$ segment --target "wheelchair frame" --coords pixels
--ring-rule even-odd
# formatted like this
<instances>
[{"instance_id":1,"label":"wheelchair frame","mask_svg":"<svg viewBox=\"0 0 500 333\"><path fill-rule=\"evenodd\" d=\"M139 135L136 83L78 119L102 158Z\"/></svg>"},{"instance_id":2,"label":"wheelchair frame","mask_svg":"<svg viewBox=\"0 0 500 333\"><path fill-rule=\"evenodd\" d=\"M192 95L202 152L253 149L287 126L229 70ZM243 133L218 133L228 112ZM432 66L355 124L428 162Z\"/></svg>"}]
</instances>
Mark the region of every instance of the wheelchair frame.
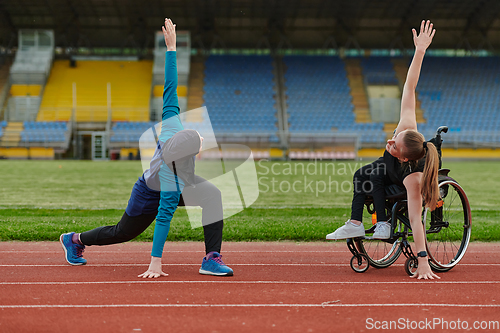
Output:
<instances>
[{"instance_id":1,"label":"wheelchair frame","mask_svg":"<svg viewBox=\"0 0 500 333\"><path fill-rule=\"evenodd\" d=\"M436 209L429 213L429 208L424 208L422 214L422 223L430 225L426 228L426 248L429 258L429 264L434 271L441 272L447 271L454 267L464 256L469 243L471 231L471 215L470 206L465 192L459 184L452 178L448 176L450 169L440 169L438 179L441 198ZM390 212L391 234L390 239L378 240L366 236L347 239L347 245L353 256L350 262L350 266L355 272L363 273L371 266L378 268L386 268L395 263L402 253L406 256L405 270L408 275L413 275L418 267L418 261L411 248L408 238L412 236L410 220L407 214L408 210L406 196L406 191L386 196L386 210ZM454 235L448 240L452 241L460 235L452 227L461 230L451 220L454 216L449 216L448 211L460 211L461 208L463 212L463 231L459 247L453 244L448 247L456 250L452 257L446 252L443 256L438 252L441 246L446 251L446 244L438 239L441 235L449 231ZM448 128L442 125L437 131L433 140L441 157L441 132L447 133ZM373 198L369 198L364 202L370 215L374 213ZM372 253L366 248L366 244L372 242L376 243L376 250ZM456 194L460 201L455 202L456 197L450 198L448 208L444 199ZM365 234L372 234L375 229L375 224L370 228L365 230ZM439 240L436 247L432 241L433 237ZM383 252L383 257L379 258L378 252ZM451 208L452 203L459 206ZM383 249L378 251L379 244ZM459 222L462 220L459 214Z\"/></svg>"}]
</instances>

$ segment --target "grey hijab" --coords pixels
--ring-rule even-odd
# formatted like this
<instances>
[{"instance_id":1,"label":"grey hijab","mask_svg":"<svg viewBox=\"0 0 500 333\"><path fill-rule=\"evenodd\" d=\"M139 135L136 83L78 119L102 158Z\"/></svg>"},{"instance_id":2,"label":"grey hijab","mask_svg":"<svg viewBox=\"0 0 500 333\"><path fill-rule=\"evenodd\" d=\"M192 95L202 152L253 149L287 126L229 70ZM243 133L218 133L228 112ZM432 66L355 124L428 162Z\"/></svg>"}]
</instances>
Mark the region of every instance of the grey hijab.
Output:
<instances>
[{"instance_id":1,"label":"grey hijab","mask_svg":"<svg viewBox=\"0 0 500 333\"><path fill-rule=\"evenodd\" d=\"M186 186L194 186L195 157L199 152L201 143L200 141L200 137L197 131L193 130L183 130L178 132L168 140L165 143L162 148L162 152L163 160L168 167L180 178L181 178Z\"/></svg>"}]
</instances>

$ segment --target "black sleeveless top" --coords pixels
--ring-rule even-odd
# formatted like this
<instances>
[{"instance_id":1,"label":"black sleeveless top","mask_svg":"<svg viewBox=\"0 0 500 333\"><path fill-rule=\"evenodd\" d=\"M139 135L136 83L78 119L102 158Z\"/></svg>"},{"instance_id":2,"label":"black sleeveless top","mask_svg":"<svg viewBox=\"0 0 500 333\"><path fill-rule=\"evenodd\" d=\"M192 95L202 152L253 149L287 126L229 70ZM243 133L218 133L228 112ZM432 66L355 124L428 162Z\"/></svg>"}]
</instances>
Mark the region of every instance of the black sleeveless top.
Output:
<instances>
[{"instance_id":1,"label":"black sleeveless top","mask_svg":"<svg viewBox=\"0 0 500 333\"><path fill-rule=\"evenodd\" d=\"M386 150L384 153L383 157L387 172L387 176L390 178L391 182L400 186L404 187L403 180L409 175L416 172L423 172L425 164L425 157L417 161L410 161L402 163L397 158L393 156Z\"/></svg>"}]
</instances>

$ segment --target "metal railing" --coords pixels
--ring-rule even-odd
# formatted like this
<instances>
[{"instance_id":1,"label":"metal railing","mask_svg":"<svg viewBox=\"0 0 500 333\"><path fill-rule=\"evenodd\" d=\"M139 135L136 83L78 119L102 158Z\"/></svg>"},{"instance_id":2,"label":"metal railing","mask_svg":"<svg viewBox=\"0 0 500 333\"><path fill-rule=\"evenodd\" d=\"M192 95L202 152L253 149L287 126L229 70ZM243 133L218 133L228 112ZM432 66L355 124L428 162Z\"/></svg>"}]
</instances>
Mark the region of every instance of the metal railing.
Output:
<instances>
[{"instance_id":1,"label":"metal railing","mask_svg":"<svg viewBox=\"0 0 500 333\"><path fill-rule=\"evenodd\" d=\"M443 147L448 148L453 148L457 149L462 148L500 148L500 131L494 131L490 130L486 131L474 131L468 130L462 131L456 131L450 130L449 132L443 135ZM430 138L434 136L435 131L427 131L422 131L422 133L426 138Z\"/></svg>"},{"instance_id":2,"label":"metal railing","mask_svg":"<svg viewBox=\"0 0 500 333\"><path fill-rule=\"evenodd\" d=\"M142 121L149 121L149 110L146 106L145 108L111 107L111 122L124 121L129 121L133 122ZM108 108L105 106L77 106L75 112L75 122L107 122L108 118ZM60 107L56 108L52 107L42 107L39 112L38 121L70 121L73 111L72 107Z\"/></svg>"}]
</instances>

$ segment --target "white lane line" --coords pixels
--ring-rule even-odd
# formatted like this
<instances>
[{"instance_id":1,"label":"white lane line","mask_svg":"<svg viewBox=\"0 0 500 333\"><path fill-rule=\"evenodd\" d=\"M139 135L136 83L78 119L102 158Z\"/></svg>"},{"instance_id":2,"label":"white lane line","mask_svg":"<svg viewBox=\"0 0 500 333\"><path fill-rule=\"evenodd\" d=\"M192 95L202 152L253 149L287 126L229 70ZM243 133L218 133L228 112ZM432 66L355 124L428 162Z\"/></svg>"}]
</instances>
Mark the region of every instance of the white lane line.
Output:
<instances>
[{"instance_id":1,"label":"white lane line","mask_svg":"<svg viewBox=\"0 0 500 333\"><path fill-rule=\"evenodd\" d=\"M350 253L348 249L342 250L325 250L324 251L314 250L300 250L296 251L290 250L255 250L243 251L245 250L231 251L232 250L220 252L223 254L230 253L244 253L242 254L251 253L295 253L293 254L302 253L319 253L323 254L340 253ZM42 254L40 253L49 254L61 254L63 251L51 250L32 251L20 250L22 251L11 250L1 251L0 249L0 254ZM143 254L149 250L146 249L142 250L138 250L134 251L128 250L121 251L117 250L104 251L100 251L88 250L93 254L125 254L132 253ZM199 252L176 250L166 250L166 252L171 253L179 253L197 255L202 255L201 249ZM491 251L491 253L498 253L498 251ZM487 253L489 252L483 251L480 253Z\"/></svg>"},{"instance_id":2,"label":"white lane line","mask_svg":"<svg viewBox=\"0 0 500 333\"><path fill-rule=\"evenodd\" d=\"M500 304L454 304L432 303L404 303L382 304L375 303L373 304L354 304L330 303L326 302L322 304L259 304L116 304L86 305L79 304L71 305L67 304L57 305L0 305L0 309L6 309L33 308L37 309L42 308L209 308L213 307L220 308L250 308L273 307L277 308L284 307L284 308L293 307L325 308L330 307L402 307L429 307L452 308L499 308Z\"/></svg>"},{"instance_id":3,"label":"white lane line","mask_svg":"<svg viewBox=\"0 0 500 333\"><path fill-rule=\"evenodd\" d=\"M314 266L350 266L347 264L278 264L260 264L257 263L253 264L228 264L231 266L305 266L309 267ZM66 264L25 264L21 265L13 264L2 264L0 267L73 267ZM131 263L129 264L90 264L85 267L126 267L143 266L147 266L150 264L141 264ZM199 263L183 263L181 264L162 264L162 266L199 266ZM402 266L402 264L395 264L395 266Z\"/></svg>"},{"instance_id":4,"label":"white lane line","mask_svg":"<svg viewBox=\"0 0 500 333\"><path fill-rule=\"evenodd\" d=\"M72 281L64 282L52 281L43 282L39 281L33 282L0 282L0 286L3 285L88 285L111 284L317 284L340 285L352 284L352 285L387 284L413 284L418 283L413 280L403 281L388 281L384 282L376 281L264 281L260 280L250 281L241 280L239 281L217 280L174 280L170 281L154 280L133 280L131 281ZM468 280L466 281L422 281L423 284L427 282L431 285L438 284L500 284L500 281L478 281Z\"/></svg>"},{"instance_id":5,"label":"white lane line","mask_svg":"<svg viewBox=\"0 0 500 333\"><path fill-rule=\"evenodd\" d=\"M348 249L342 250L327 250L329 249L321 250L302 250L249 250L248 251L242 250L230 250L221 252L222 254L229 253L270 253L268 254L277 253L295 253L293 254L302 253L318 253L322 254L341 253L350 253ZM14 250L6 250L4 251L0 250L0 254L42 254L40 253L49 254L60 254L63 252L60 250L44 250L36 251L22 250L18 251ZM125 254L132 253L143 254L149 250L146 249L142 250L115 250L103 251L96 250L88 251L94 254ZM169 250L165 252L172 253L180 253L187 254L200 255L200 252L178 250ZM469 250L466 254L479 253L483 254L486 253L493 253L498 254L498 251L473 251Z\"/></svg>"},{"instance_id":6,"label":"white lane line","mask_svg":"<svg viewBox=\"0 0 500 333\"><path fill-rule=\"evenodd\" d=\"M335 267L342 267L349 266L349 264L339 263L313 263L309 264L299 263L291 263L287 264L279 263L248 263L244 264L238 263L228 263L229 266L285 266L301 267L299 266L308 267L320 266ZM74 267L67 264L0 264L0 267ZM83 267L120 267L147 266L150 264L142 263L125 263L121 264L89 264ZM475 267L480 266L500 266L500 263L469 264L463 263L458 266L471 266ZM178 264L162 264L162 266L199 266L199 263L180 263ZM399 266L404 266L404 264L394 264L390 266L398 267Z\"/></svg>"}]
</instances>

